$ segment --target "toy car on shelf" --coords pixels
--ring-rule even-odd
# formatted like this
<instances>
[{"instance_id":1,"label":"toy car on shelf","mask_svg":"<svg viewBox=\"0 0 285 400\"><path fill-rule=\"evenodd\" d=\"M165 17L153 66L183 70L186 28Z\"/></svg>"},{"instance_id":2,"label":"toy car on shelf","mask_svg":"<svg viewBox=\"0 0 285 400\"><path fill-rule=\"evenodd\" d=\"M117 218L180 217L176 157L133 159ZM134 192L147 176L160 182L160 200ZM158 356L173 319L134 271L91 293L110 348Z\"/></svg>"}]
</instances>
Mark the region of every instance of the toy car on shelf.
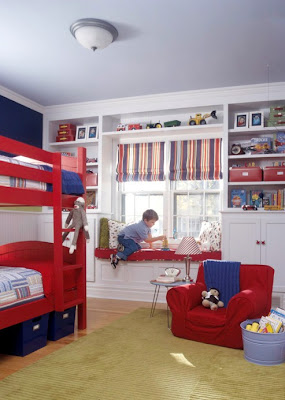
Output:
<instances>
[{"instance_id":1,"label":"toy car on shelf","mask_svg":"<svg viewBox=\"0 0 285 400\"><path fill-rule=\"evenodd\" d=\"M124 124L118 124L117 127L117 129L115 130L120 131L125 131L126 129L126 125Z\"/></svg>"},{"instance_id":2,"label":"toy car on shelf","mask_svg":"<svg viewBox=\"0 0 285 400\"><path fill-rule=\"evenodd\" d=\"M179 126L181 125L181 121L175 120L170 121L164 122L164 127L174 127Z\"/></svg>"},{"instance_id":3,"label":"toy car on shelf","mask_svg":"<svg viewBox=\"0 0 285 400\"><path fill-rule=\"evenodd\" d=\"M207 113L202 116L202 114L201 113L197 113L194 118L190 116L189 122L188 124L192 126L193 125L205 125L206 123L206 118L213 117L211 118L217 119L216 112L216 110L215 110L210 113Z\"/></svg>"},{"instance_id":4,"label":"toy car on shelf","mask_svg":"<svg viewBox=\"0 0 285 400\"><path fill-rule=\"evenodd\" d=\"M151 123L146 125L146 129L161 128L162 128L162 124L160 122L158 123L153 124Z\"/></svg>"},{"instance_id":5,"label":"toy car on shelf","mask_svg":"<svg viewBox=\"0 0 285 400\"><path fill-rule=\"evenodd\" d=\"M257 206L255 205L243 205L242 208L244 211L251 210L256 210L254 211L258 210Z\"/></svg>"},{"instance_id":6,"label":"toy car on shelf","mask_svg":"<svg viewBox=\"0 0 285 400\"><path fill-rule=\"evenodd\" d=\"M142 129L142 125L138 124L129 124L128 126L128 130L137 130Z\"/></svg>"}]
</instances>

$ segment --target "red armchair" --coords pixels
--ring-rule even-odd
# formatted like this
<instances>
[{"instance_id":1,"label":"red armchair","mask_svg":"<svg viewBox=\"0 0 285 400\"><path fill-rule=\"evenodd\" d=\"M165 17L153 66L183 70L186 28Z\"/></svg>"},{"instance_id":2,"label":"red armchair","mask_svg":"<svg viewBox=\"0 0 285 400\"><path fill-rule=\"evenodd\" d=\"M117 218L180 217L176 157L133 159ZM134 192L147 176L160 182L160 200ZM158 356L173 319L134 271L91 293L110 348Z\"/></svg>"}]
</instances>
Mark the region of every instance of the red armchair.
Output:
<instances>
[{"instance_id":1,"label":"red armchair","mask_svg":"<svg viewBox=\"0 0 285 400\"><path fill-rule=\"evenodd\" d=\"M227 306L214 311L204 307L201 304L202 298L201 294L203 290L207 290L204 278L204 271L203 264L200 264L197 277L196 284L188 284L170 289L167 293L167 302L172 314L172 321L171 328L173 335L183 338L192 340L226 347L243 349L243 345L240 324L243 320L258 318L269 313L271 306L274 269L266 265L240 265L240 292L231 298Z\"/></svg>"}]
</instances>

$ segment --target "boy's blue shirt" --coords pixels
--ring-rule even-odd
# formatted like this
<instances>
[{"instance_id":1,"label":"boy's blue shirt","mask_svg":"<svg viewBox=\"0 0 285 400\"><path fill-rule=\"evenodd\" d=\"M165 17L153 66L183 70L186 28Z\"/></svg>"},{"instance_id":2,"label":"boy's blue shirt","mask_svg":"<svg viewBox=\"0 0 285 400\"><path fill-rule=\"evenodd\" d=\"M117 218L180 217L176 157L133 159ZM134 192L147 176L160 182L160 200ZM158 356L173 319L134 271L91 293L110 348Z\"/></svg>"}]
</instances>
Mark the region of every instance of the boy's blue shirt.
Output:
<instances>
[{"instance_id":1,"label":"boy's blue shirt","mask_svg":"<svg viewBox=\"0 0 285 400\"><path fill-rule=\"evenodd\" d=\"M139 243L145 240L151 232L151 229L147 226L143 220L140 221L140 222L129 225L124 228L123 229L119 234L120 236L123 235L125 239L131 239L135 241L137 243Z\"/></svg>"}]
</instances>

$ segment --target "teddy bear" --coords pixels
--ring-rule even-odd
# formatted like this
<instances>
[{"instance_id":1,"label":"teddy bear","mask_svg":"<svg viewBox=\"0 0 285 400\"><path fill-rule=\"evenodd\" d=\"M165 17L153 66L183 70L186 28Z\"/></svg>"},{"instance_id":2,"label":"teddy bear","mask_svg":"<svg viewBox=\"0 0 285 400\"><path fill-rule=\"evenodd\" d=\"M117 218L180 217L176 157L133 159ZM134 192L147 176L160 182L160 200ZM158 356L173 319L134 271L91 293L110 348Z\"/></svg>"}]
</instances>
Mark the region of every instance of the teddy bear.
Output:
<instances>
[{"instance_id":1,"label":"teddy bear","mask_svg":"<svg viewBox=\"0 0 285 400\"><path fill-rule=\"evenodd\" d=\"M69 229L74 228L74 234L71 246L70 245L69 253L72 254L76 248L76 245L80 229L83 228L83 232L86 239L86 243L90 241L89 231L87 219L84 207L85 205L85 201L82 197L78 197L74 203L74 207L69 213L66 220L65 227ZM70 232L64 232L62 237L62 241L64 241ZM69 225L71 221L73 222Z\"/></svg>"},{"instance_id":2,"label":"teddy bear","mask_svg":"<svg viewBox=\"0 0 285 400\"><path fill-rule=\"evenodd\" d=\"M223 302L219 300L219 290L215 288L210 288L208 292L206 291L202 291L202 305L207 308L209 308L212 310L216 310L220 307L221 307L225 306Z\"/></svg>"}]
</instances>

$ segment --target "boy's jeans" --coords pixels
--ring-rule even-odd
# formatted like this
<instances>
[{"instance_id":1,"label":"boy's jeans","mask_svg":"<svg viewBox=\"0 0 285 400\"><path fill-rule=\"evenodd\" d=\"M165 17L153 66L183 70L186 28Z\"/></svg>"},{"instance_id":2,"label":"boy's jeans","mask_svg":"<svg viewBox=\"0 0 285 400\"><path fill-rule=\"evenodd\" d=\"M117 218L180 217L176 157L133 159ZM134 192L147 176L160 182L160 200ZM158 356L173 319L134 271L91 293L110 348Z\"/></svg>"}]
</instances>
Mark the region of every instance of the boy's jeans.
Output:
<instances>
[{"instance_id":1,"label":"boy's jeans","mask_svg":"<svg viewBox=\"0 0 285 400\"><path fill-rule=\"evenodd\" d=\"M131 239L124 239L124 237L123 235L119 235L118 238L118 242L124 246L124 248L123 252L118 252L117 255L120 259L125 260L127 260L127 257L136 251L141 249L141 246Z\"/></svg>"}]
</instances>

